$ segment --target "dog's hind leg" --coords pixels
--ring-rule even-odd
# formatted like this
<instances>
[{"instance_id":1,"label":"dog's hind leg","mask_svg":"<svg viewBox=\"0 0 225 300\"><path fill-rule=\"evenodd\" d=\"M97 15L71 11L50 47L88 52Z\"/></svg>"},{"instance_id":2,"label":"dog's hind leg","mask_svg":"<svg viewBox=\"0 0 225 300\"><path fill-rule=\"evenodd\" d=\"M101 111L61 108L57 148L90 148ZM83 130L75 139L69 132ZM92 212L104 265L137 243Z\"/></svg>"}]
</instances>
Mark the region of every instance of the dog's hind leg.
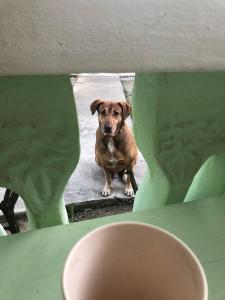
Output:
<instances>
[{"instance_id":1,"label":"dog's hind leg","mask_svg":"<svg viewBox=\"0 0 225 300\"><path fill-rule=\"evenodd\" d=\"M129 196L133 196L134 195L134 191L131 184L131 179L130 175L126 169L123 174L122 179L124 181L125 185L125 195Z\"/></svg>"},{"instance_id":2,"label":"dog's hind leg","mask_svg":"<svg viewBox=\"0 0 225 300\"><path fill-rule=\"evenodd\" d=\"M125 194L128 196L132 196L137 193L138 187L134 176L133 169L127 169L129 170L125 170L122 176L122 180L123 180L126 186L125 187Z\"/></svg>"},{"instance_id":3,"label":"dog's hind leg","mask_svg":"<svg viewBox=\"0 0 225 300\"><path fill-rule=\"evenodd\" d=\"M118 172L118 175L122 182L125 183L125 194L128 196L132 196L134 194L133 191L131 183L130 176L127 171L128 170L123 170Z\"/></svg>"},{"instance_id":4,"label":"dog's hind leg","mask_svg":"<svg viewBox=\"0 0 225 300\"><path fill-rule=\"evenodd\" d=\"M101 191L101 195L106 197L110 195L111 191L111 186L112 178L111 173L108 169L104 168L103 167L106 181L104 186Z\"/></svg>"},{"instance_id":5,"label":"dog's hind leg","mask_svg":"<svg viewBox=\"0 0 225 300\"><path fill-rule=\"evenodd\" d=\"M134 192L131 184L130 175L126 174L124 174L128 177L126 177L125 188L125 195L129 196L133 196L134 194Z\"/></svg>"}]
</instances>

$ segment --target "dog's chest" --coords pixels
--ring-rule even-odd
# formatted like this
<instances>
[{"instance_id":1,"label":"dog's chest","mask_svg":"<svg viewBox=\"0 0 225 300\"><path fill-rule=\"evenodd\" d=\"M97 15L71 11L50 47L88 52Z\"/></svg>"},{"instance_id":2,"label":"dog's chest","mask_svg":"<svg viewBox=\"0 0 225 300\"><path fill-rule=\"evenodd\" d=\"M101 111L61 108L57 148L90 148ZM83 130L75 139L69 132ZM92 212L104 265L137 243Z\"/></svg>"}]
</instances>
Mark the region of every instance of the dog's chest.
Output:
<instances>
[{"instance_id":1,"label":"dog's chest","mask_svg":"<svg viewBox=\"0 0 225 300\"><path fill-rule=\"evenodd\" d=\"M114 165L116 165L118 162L118 158L117 160L114 156L114 151L116 151L116 149L114 145L113 140L114 139L110 138L108 143L107 146L109 151L111 155L111 156L109 160L110 163Z\"/></svg>"}]
</instances>

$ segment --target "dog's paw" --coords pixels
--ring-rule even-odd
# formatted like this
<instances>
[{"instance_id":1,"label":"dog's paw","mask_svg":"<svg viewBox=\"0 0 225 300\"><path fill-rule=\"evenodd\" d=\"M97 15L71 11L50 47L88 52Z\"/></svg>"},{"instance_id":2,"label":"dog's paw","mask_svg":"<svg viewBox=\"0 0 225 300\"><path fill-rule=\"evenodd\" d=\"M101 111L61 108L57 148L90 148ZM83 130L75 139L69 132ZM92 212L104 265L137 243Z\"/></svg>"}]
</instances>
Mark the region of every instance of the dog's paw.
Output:
<instances>
[{"instance_id":1,"label":"dog's paw","mask_svg":"<svg viewBox=\"0 0 225 300\"><path fill-rule=\"evenodd\" d=\"M111 191L110 187L105 185L102 189L101 191L101 195L105 197L109 196Z\"/></svg>"},{"instance_id":2,"label":"dog's paw","mask_svg":"<svg viewBox=\"0 0 225 300\"><path fill-rule=\"evenodd\" d=\"M125 195L130 197L133 196L134 196L134 192L132 188L126 188L125 191Z\"/></svg>"}]
</instances>

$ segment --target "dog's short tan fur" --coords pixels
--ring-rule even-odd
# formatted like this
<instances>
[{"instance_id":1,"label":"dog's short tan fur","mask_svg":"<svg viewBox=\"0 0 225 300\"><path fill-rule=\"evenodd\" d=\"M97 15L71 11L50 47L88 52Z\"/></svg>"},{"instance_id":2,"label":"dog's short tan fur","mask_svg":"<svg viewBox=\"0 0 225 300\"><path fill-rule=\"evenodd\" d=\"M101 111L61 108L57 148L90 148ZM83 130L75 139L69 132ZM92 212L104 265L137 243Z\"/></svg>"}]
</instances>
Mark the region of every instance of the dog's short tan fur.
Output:
<instances>
[{"instance_id":1,"label":"dog's short tan fur","mask_svg":"<svg viewBox=\"0 0 225 300\"><path fill-rule=\"evenodd\" d=\"M123 174L123 180L125 181L125 193L128 197L133 195L133 190L131 184L129 175L123 173L127 170L132 170L137 160L137 148L131 131L125 121L131 112L131 106L125 102L116 102L97 99L93 102L90 107L92 114L98 111L99 126L96 132L95 158L98 165L103 168L105 174L106 182L101 191L102 196L106 196L110 195L112 178L117 173Z\"/></svg>"}]
</instances>

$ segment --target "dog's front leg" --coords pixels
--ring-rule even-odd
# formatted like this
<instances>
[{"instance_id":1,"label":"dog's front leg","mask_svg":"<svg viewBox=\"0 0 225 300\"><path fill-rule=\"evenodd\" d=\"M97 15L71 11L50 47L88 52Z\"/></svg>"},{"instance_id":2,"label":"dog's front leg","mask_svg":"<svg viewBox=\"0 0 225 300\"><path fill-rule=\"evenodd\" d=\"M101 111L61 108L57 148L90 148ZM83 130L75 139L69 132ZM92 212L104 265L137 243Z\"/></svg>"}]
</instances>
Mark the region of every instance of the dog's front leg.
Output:
<instances>
[{"instance_id":1,"label":"dog's front leg","mask_svg":"<svg viewBox=\"0 0 225 300\"><path fill-rule=\"evenodd\" d=\"M106 181L104 186L101 191L101 195L105 196L106 197L110 195L111 191L111 185L112 179L111 174L109 170L105 168L103 168L105 176Z\"/></svg>"}]
</instances>

